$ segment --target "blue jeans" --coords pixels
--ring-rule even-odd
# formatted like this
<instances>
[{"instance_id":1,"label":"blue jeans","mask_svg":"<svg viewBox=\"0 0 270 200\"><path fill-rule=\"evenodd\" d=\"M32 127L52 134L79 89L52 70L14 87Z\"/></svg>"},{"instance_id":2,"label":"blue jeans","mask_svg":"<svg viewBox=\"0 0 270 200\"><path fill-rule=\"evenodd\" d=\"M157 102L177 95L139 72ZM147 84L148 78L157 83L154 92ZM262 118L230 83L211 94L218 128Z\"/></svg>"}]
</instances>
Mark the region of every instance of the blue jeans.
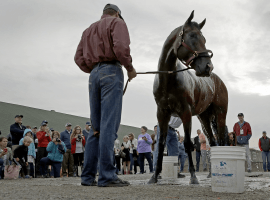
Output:
<instances>
[{"instance_id":1,"label":"blue jeans","mask_svg":"<svg viewBox=\"0 0 270 200\"><path fill-rule=\"evenodd\" d=\"M180 161L181 166L180 167L180 172L182 172L184 168L185 161L187 156L184 154L180 155L179 155L178 159L178 163Z\"/></svg>"},{"instance_id":2,"label":"blue jeans","mask_svg":"<svg viewBox=\"0 0 270 200\"><path fill-rule=\"evenodd\" d=\"M46 175L47 173L47 169L49 164L50 165L53 167L54 173L54 177L56 178L60 177L60 172L62 163L60 162L56 162L51 160L47 157L45 157L40 160L40 171L41 175Z\"/></svg>"},{"instance_id":3,"label":"blue jeans","mask_svg":"<svg viewBox=\"0 0 270 200\"><path fill-rule=\"evenodd\" d=\"M200 163L201 152L196 151L196 171L199 171L199 167Z\"/></svg>"},{"instance_id":4,"label":"blue jeans","mask_svg":"<svg viewBox=\"0 0 270 200\"><path fill-rule=\"evenodd\" d=\"M166 140L167 150L168 152L168 156L177 156L179 155L178 142L177 136L175 132L171 129L168 128L168 132ZM158 125L157 128L157 144L155 149L153 153L153 157L154 167L154 169L157 163L158 153L159 145L160 129Z\"/></svg>"},{"instance_id":5,"label":"blue jeans","mask_svg":"<svg viewBox=\"0 0 270 200\"><path fill-rule=\"evenodd\" d=\"M268 152L262 151L263 166L264 171L268 170L269 172L270 170L270 152Z\"/></svg>"},{"instance_id":6,"label":"blue jeans","mask_svg":"<svg viewBox=\"0 0 270 200\"><path fill-rule=\"evenodd\" d=\"M140 172L143 173L144 173L144 158L145 156L149 164L150 172L153 172L153 165L151 157L151 152L147 152L145 153L139 153L139 158Z\"/></svg>"},{"instance_id":7,"label":"blue jeans","mask_svg":"<svg viewBox=\"0 0 270 200\"><path fill-rule=\"evenodd\" d=\"M122 107L123 87L123 82L124 80L122 68L118 65L99 63L92 71L89 80L89 90L90 104L92 128L91 127L90 133L86 142L84 160L84 169L81 176L81 180L82 184L89 185L95 180L98 162L99 160L99 167L98 186L105 186L110 182L118 179L116 172L116 168L114 165L114 142L117 138L117 134L120 124ZM95 137L93 128L100 133L99 138Z\"/></svg>"},{"instance_id":8,"label":"blue jeans","mask_svg":"<svg viewBox=\"0 0 270 200\"><path fill-rule=\"evenodd\" d=\"M0 179L5 177L1 177L3 176L3 172L4 168L3 170L4 166L4 162L2 158L0 158Z\"/></svg>"}]
</instances>

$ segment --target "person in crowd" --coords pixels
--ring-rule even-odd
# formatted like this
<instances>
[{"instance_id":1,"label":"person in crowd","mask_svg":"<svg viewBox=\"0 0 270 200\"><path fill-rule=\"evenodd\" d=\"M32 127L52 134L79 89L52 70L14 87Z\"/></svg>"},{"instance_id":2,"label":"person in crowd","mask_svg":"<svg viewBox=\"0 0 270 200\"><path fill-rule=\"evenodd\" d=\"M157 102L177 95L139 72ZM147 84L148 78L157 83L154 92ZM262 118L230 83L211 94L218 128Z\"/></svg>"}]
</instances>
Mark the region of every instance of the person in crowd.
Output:
<instances>
[{"instance_id":1,"label":"person in crowd","mask_svg":"<svg viewBox=\"0 0 270 200\"><path fill-rule=\"evenodd\" d=\"M13 154L11 148L7 147L7 145L8 141L6 137L0 137L0 179L3 179L4 177L4 172L5 166L9 166L11 162L13 159Z\"/></svg>"},{"instance_id":2,"label":"person in crowd","mask_svg":"<svg viewBox=\"0 0 270 200\"><path fill-rule=\"evenodd\" d=\"M85 161L85 167L82 176L82 185L87 186L96 185L95 176L96 178L98 161L100 162L99 169L99 176L98 187L128 186L130 184L126 181L120 180L115 173L114 158L113 153L114 142L117 137L117 132L120 124L123 92L123 73L121 65L124 65L128 72L129 81L136 77L136 72L132 64L132 59L130 55L130 50L129 46L130 42L128 30L126 24L121 15L120 9L116 5L108 4L103 8L103 14L100 20L92 24L83 34L75 55L75 61L82 71L87 73L91 73L89 80L89 86L91 118L92 129L87 139ZM97 155L97 150L100 153ZM105 73L100 73L102 71Z\"/></svg>"},{"instance_id":3,"label":"person in crowd","mask_svg":"<svg viewBox=\"0 0 270 200\"><path fill-rule=\"evenodd\" d=\"M232 146L236 146L237 145L237 141L236 134L233 132L229 132L231 133L228 133L229 140L229 144L227 145Z\"/></svg>"},{"instance_id":4,"label":"person in crowd","mask_svg":"<svg viewBox=\"0 0 270 200\"><path fill-rule=\"evenodd\" d=\"M137 148L138 142L133 133L130 133L128 137L129 137L130 144L131 144L130 150L129 154L130 152L130 174L133 174L132 171L133 165L134 167L134 174L136 174L137 172Z\"/></svg>"},{"instance_id":5,"label":"person in crowd","mask_svg":"<svg viewBox=\"0 0 270 200\"><path fill-rule=\"evenodd\" d=\"M53 134L55 130L53 129L55 128L50 128L51 133Z\"/></svg>"},{"instance_id":6,"label":"person in crowd","mask_svg":"<svg viewBox=\"0 0 270 200\"><path fill-rule=\"evenodd\" d=\"M267 135L266 131L263 131L262 134L263 134L261 138L259 140L259 144L258 142L259 148L262 152L263 166L264 172L267 172L267 169L269 173L270 171L270 138L267 137L266 135Z\"/></svg>"},{"instance_id":7,"label":"person in crowd","mask_svg":"<svg viewBox=\"0 0 270 200\"><path fill-rule=\"evenodd\" d=\"M81 168L81 171L83 171L84 153L85 142L85 138L82 132L82 131L81 127L77 125L74 128L70 138L71 142L71 152L73 156L74 162L73 173L73 177L79 177L78 172L78 166L82 167Z\"/></svg>"},{"instance_id":8,"label":"person in crowd","mask_svg":"<svg viewBox=\"0 0 270 200\"><path fill-rule=\"evenodd\" d=\"M147 160L149 164L150 172L151 173L153 173L153 165L151 157L151 145L153 141L152 140L150 136L147 132L147 127L143 126L141 128L141 133L138 137L138 143L137 150L139 154L139 160L140 170L140 174L143 174L144 172L144 158L146 157Z\"/></svg>"},{"instance_id":9,"label":"person in crowd","mask_svg":"<svg viewBox=\"0 0 270 200\"><path fill-rule=\"evenodd\" d=\"M7 136L8 143L7 146L8 147L12 149L12 137L10 132Z\"/></svg>"},{"instance_id":10,"label":"person in crowd","mask_svg":"<svg viewBox=\"0 0 270 200\"><path fill-rule=\"evenodd\" d=\"M116 173L117 175L121 174L121 165L120 158L121 160L120 153L121 147L120 142L117 138L114 143L114 152L115 156L116 168Z\"/></svg>"},{"instance_id":11,"label":"person in crowd","mask_svg":"<svg viewBox=\"0 0 270 200\"><path fill-rule=\"evenodd\" d=\"M150 146L152 146L153 162L153 170L155 171L156 166L157 162L158 152L157 153L156 149L158 145L157 140L157 125L155 125L154 128L154 141L151 136L151 138L153 141L152 145Z\"/></svg>"},{"instance_id":12,"label":"person in crowd","mask_svg":"<svg viewBox=\"0 0 270 200\"><path fill-rule=\"evenodd\" d=\"M130 152L131 144L128 136L127 135L123 137L123 143L121 145L121 150L126 154L125 157L126 158L122 158L122 162L124 174L130 174Z\"/></svg>"},{"instance_id":13,"label":"person in crowd","mask_svg":"<svg viewBox=\"0 0 270 200\"><path fill-rule=\"evenodd\" d=\"M25 131L26 127L22 125L22 121L23 115L16 115L15 118L15 123L10 126L10 131L12 138L12 149L13 153L14 151L17 147L19 144L20 139L23 137L24 129Z\"/></svg>"},{"instance_id":14,"label":"person in crowd","mask_svg":"<svg viewBox=\"0 0 270 200\"><path fill-rule=\"evenodd\" d=\"M36 150L38 146L38 140L36 135L37 131L38 131L37 126L34 126L32 129L32 133L34 141L35 147Z\"/></svg>"},{"instance_id":15,"label":"person in crowd","mask_svg":"<svg viewBox=\"0 0 270 200\"><path fill-rule=\"evenodd\" d=\"M0 131L0 136L2 133L0 129Z\"/></svg>"},{"instance_id":16,"label":"person in crowd","mask_svg":"<svg viewBox=\"0 0 270 200\"><path fill-rule=\"evenodd\" d=\"M34 177L34 166L36 157L35 146L34 142L33 141L29 146L28 147L28 168L30 172L30 174L28 171L28 175L29 173L31 177ZM33 138L31 139L34 141L33 135L31 129L25 129L23 137L27 137L26 136ZM23 145L23 142L24 138L22 138L19 143L19 145Z\"/></svg>"},{"instance_id":17,"label":"person in crowd","mask_svg":"<svg viewBox=\"0 0 270 200\"><path fill-rule=\"evenodd\" d=\"M70 139L72 132L72 124L70 123L66 123L65 128L66 126L66 130L62 132L61 132L60 136L61 142L62 140L65 144L67 149L64 155L63 161L62 164L62 172L64 177L68 176L67 175L67 173L69 177L73 177L73 172L74 161L73 156L71 152L71 143ZM67 171L68 169L68 173Z\"/></svg>"},{"instance_id":18,"label":"person in crowd","mask_svg":"<svg viewBox=\"0 0 270 200\"><path fill-rule=\"evenodd\" d=\"M187 155L185 151L184 142L184 137L179 135L179 139L178 144L179 152L178 161L180 164L180 173L182 173L184 169L184 166Z\"/></svg>"},{"instance_id":19,"label":"person in crowd","mask_svg":"<svg viewBox=\"0 0 270 200\"><path fill-rule=\"evenodd\" d=\"M28 148L33 141L32 137L26 136L23 138L23 144L18 146L17 147L14 151L14 153L13 160L16 164L21 166L21 177L24 178L31 178L33 177L29 176L27 168L28 164Z\"/></svg>"},{"instance_id":20,"label":"person in crowd","mask_svg":"<svg viewBox=\"0 0 270 200\"><path fill-rule=\"evenodd\" d=\"M181 119L178 117L171 116L170 120L168 124L168 131L166 140L167 154L169 156L177 156L177 158L179 154L178 149L178 140L176 130L176 128L179 128L182 123ZM155 149L154 157L153 159L156 163L157 162L158 152L158 144ZM159 143L160 133L160 129L158 125L157 128L157 137L156 142Z\"/></svg>"},{"instance_id":21,"label":"person in crowd","mask_svg":"<svg viewBox=\"0 0 270 200\"><path fill-rule=\"evenodd\" d=\"M243 113L239 113L238 116L239 121L236 123L235 124L233 128L233 132L235 132L237 139L237 146L245 147L246 149L246 154L247 165L247 170L250 174L252 170L251 161L251 156L249 148L249 139L251 138L252 134L251 127L249 123L245 121L244 122L244 117Z\"/></svg>"},{"instance_id":22,"label":"person in crowd","mask_svg":"<svg viewBox=\"0 0 270 200\"><path fill-rule=\"evenodd\" d=\"M54 133L52 133L52 141L50 141L46 149L48 153L47 157L42 158L40 161L40 165L41 169L40 170L42 177L43 178L48 178L47 174L47 170L48 166L49 165L53 166L54 174L54 178L59 178L60 176L60 172L63 159L63 155L65 154L66 150L66 148L65 143L60 140L60 134L58 131L54 131Z\"/></svg>"},{"instance_id":23,"label":"person in crowd","mask_svg":"<svg viewBox=\"0 0 270 200\"><path fill-rule=\"evenodd\" d=\"M91 127L91 123L90 122L86 122L85 129L83 130L83 134L85 138L86 142L88 137L89 136Z\"/></svg>"},{"instance_id":24,"label":"person in crowd","mask_svg":"<svg viewBox=\"0 0 270 200\"><path fill-rule=\"evenodd\" d=\"M201 152L203 167L203 171L206 172L207 170L207 162L206 164L207 156L206 140L205 134L204 136L204 132L203 134L199 128L197 131L197 132L201 146L200 149L201 147Z\"/></svg>"},{"instance_id":25,"label":"person in crowd","mask_svg":"<svg viewBox=\"0 0 270 200\"><path fill-rule=\"evenodd\" d=\"M194 149L196 152L196 172L199 172L200 161L201 153L201 146L199 138L200 133L201 132L197 131L197 135L194 139Z\"/></svg>"},{"instance_id":26,"label":"person in crowd","mask_svg":"<svg viewBox=\"0 0 270 200\"><path fill-rule=\"evenodd\" d=\"M38 143L37 153L36 166L36 177L40 176L40 161L42 158L47 156L47 152L46 149L48 145L51 140L51 133L48 127L46 122L42 122L40 127L39 130L36 135L37 135Z\"/></svg>"}]
</instances>

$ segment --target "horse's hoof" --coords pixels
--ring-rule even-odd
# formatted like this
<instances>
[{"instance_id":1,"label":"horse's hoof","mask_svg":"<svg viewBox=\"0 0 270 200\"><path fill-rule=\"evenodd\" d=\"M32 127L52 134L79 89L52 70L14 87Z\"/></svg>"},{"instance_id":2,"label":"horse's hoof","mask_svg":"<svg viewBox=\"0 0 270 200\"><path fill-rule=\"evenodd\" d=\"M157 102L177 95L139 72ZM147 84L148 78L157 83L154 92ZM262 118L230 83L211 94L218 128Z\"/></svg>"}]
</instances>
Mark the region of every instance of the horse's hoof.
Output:
<instances>
[{"instance_id":1,"label":"horse's hoof","mask_svg":"<svg viewBox=\"0 0 270 200\"><path fill-rule=\"evenodd\" d=\"M157 179L153 177L151 177L147 184L153 184L157 183Z\"/></svg>"},{"instance_id":2,"label":"horse's hoof","mask_svg":"<svg viewBox=\"0 0 270 200\"><path fill-rule=\"evenodd\" d=\"M199 184L198 179L195 177L191 177L190 180L190 184Z\"/></svg>"}]
</instances>

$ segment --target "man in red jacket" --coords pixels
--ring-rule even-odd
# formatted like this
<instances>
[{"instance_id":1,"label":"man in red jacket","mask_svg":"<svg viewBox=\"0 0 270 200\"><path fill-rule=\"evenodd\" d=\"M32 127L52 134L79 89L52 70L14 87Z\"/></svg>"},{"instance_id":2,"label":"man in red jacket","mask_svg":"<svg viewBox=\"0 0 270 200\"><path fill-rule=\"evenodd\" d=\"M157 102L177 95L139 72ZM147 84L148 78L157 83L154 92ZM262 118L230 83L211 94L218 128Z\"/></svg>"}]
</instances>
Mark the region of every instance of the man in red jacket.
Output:
<instances>
[{"instance_id":1,"label":"man in red jacket","mask_svg":"<svg viewBox=\"0 0 270 200\"><path fill-rule=\"evenodd\" d=\"M246 148L246 158L248 166L247 168L248 172L251 172L252 168L251 163L251 157L249 147L249 139L251 138L252 134L251 127L249 123L245 121L244 122L244 117L243 113L239 113L238 116L239 122L235 123L234 128L233 126L233 131L234 131L237 137L237 146L241 146Z\"/></svg>"},{"instance_id":2,"label":"man in red jacket","mask_svg":"<svg viewBox=\"0 0 270 200\"><path fill-rule=\"evenodd\" d=\"M83 33L75 55L75 61L82 71L92 74L89 79L89 90L91 117L91 129L86 143L84 165L84 169L81 178L81 184L85 186L114 187L127 186L129 183L118 178L116 174L116 168L114 165L114 142L117 137L117 132L119 128L121 117L123 89L124 76L123 78L122 64L126 68L129 81L137 76L132 64L132 59L130 55L130 50L129 46L130 42L128 30L126 24L122 18L120 9L115 5L111 4L107 4L103 10L103 14L100 20L94 23L88 28ZM99 170L98 185L95 180L97 171L98 160L99 162Z\"/></svg>"}]
</instances>

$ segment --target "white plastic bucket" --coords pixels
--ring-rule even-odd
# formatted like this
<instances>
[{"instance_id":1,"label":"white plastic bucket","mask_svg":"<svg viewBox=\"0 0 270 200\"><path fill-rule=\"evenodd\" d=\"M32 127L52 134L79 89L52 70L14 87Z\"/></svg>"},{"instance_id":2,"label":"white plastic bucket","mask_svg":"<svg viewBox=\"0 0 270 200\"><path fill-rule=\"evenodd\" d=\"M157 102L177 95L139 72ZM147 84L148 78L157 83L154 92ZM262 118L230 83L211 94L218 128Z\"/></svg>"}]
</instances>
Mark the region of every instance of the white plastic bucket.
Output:
<instances>
[{"instance_id":1,"label":"white plastic bucket","mask_svg":"<svg viewBox=\"0 0 270 200\"><path fill-rule=\"evenodd\" d=\"M177 175L178 171L177 169L178 165L178 156L165 156L163 157L162 172L162 178L170 178L177 179Z\"/></svg>"},{"instance_id":2,"label":"white plastic bucket","mask_svg":"<svg viewBox=\"0 0 270 200\"><path fill-rule=\"evenodd\" d=\"M246 151L244 147L230 146L219 146L211 148L211 163L212 183L211 181L212 187L213 192L236 193L243 193L244 191L245 168L245 151Z\"/></svg>"}]
</instances>

